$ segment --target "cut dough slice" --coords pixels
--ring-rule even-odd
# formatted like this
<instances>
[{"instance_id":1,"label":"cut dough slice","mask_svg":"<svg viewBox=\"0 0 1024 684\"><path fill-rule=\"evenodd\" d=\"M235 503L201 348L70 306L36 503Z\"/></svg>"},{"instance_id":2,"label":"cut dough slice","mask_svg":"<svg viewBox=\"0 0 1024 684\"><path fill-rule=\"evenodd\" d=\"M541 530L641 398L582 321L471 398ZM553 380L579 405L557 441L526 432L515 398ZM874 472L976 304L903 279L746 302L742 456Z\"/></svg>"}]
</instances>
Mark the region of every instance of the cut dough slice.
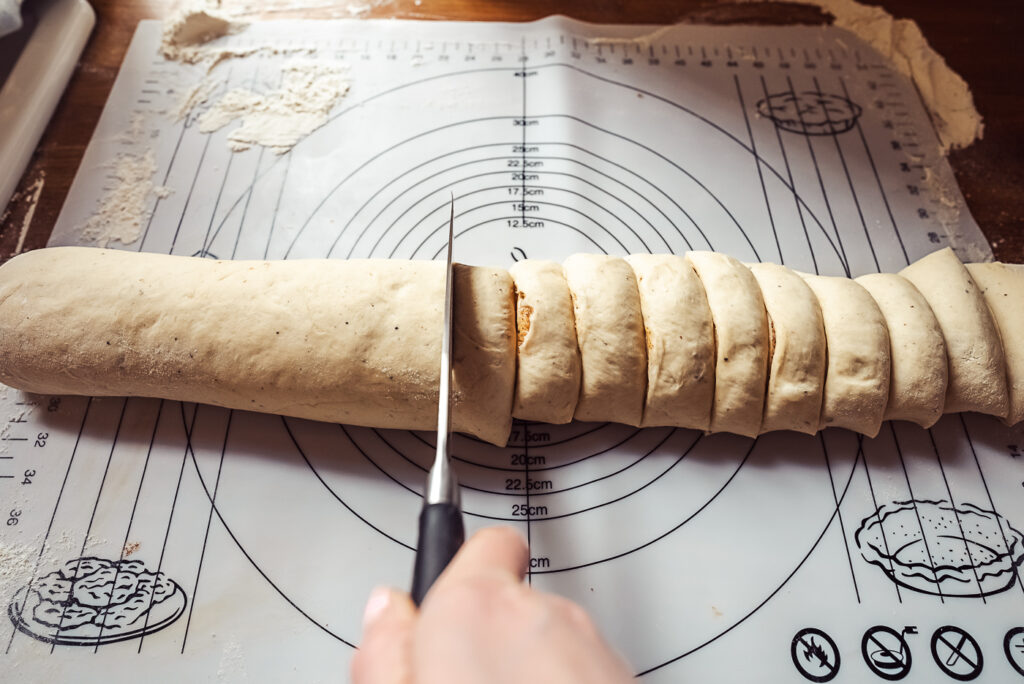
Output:
<instances>
[{"instance_id":1,"label":"cut dough slice","mask_svg":"<svg viewBox=\"0 0 1024 684\"><path fill-rule=\"evenodd\" d=\"M516 339L513 280L506 269L455 264L453 274L452 385L452 425L454 430L477 436L485 441L502 446L507 443L512 424L511 407L513 402L516 371L515 355ZM396 310L392 315L398 320L404 315L404 310ZM435 300L430 299L419 304L425 308ZM440 357L440 333L435 343ZM403 278L401 287L411 287ZM444 290L442 273L440 292ZM370 263L379 264L382 260L374 260ZM424 363L429 364L429 352Z\"/></svg>"},{"instance_id":2,"label":"cut dough slice","mask_svg":"<svg viewBox=\"0 0 1024 684\"><path fill-rule=\"evenodd\" d=\"M993 317L1000 335L1007 373L1008 404L1007 423L1013 425L1024 420L1024 316L1021 311L1024 306L1024 265L997 263L977 263L965 265L969 274L980 289Z\"/></svg>"},{"instance_id":3,"label":"cut dough slice","mask_svg":"<svg viewBox=\"0 0 1024 684\"><path fill-rule=\"evenodd\" d=\"M948 380L948 370L944 339L938 323L927 301L912 283L897 274L867 274L856 279L873 297L885 319L890 339L891 375L888 404L884 416L884 420L907 420L925 427L933 425L942 415Z\"/></svg>"},{"instance_id":4,"label":"cut dough slice","mask_svg":"<svg viewBox=\"0 0 1024 684\"><path fill-rule=\"evenodd\" d=\"M766 263L748 264L759 285L767 311L770 334L769 367L765 405L761 428L762 433L777 430L794 430L810 434L818 432L825 376L826 356L826 340L821 311L815 294L799 275L784 266Z\"/></svg>"},{"instance_id":5,"label":"cut dough slice","mask_svg":"<svg viewBox=\"0 0 1024 684\"><path fill-rule=\"evenodd\" d=\"M931 306L945 339L949 371L949 379L944 409L946 413L973 411L1004 417L1008 411L1006 369L1001 342L987 304L976 284L951 248L947 248L928 255L902 270L900 274L914 284Z\"/></svg>"},{"instance_id":6,"label":"cut dough slice","mask_svg":"<svg viewBox=\"0 0 1024 684\"><path fill-rule=\"evenodd\" d=\"M444 264L429 261L323 260L266 262L224 261L90 248L63 247L28 252L0 267L0 381L32 392L158 397L367 426L433 430L436 426L444 288ZM513 285L507 271L457 265L455 271L453 359L453 428L503 446L510 432L515 366Z\"/></svg>"},{"instance_id":7,"label":"cut dough slice","mask_svg":"<svg viewBox=\"0 0 1024 684\"><path fill-rule=\"evenodd\" d=\"M714 324L716 341L715 388L710 428L712 432L726 431L751 437L758 435L764 406L769 341L766 311L758 283L749 269L732 257L719 253L699 251L687 253L686 257L700 278L705 289Z\"/></svg>"},{"instance_id":8,"label":"cut dough slice","mask_svg":"<svg viewBox=\"0 0 1024 684\"><path fill-rule=\"evenodd\" d=\"M517 372L513 418L560 424L572 421L580 391L581 364L576 335L572 302L561 265L555 262L527 259L514 264L509 270L516 288Z\"/></svg>"},{"instance_id":9,"label":"cut dough slice","mask_svg":"<svg viewBox=\"0 0 1024 684\"><path fill-rule=\"evenodd\" d=\"M846 278L801 274L817 298L821 309L827 345L827 361L820 426L824 428L829 426L844 427L872 437L878 433L887 404L890 381L890 345L886 323L881 311L868 291L854 281Z\"/></svg>"},{"instance_id":10,"label":"cut dough slice","mask_svg":"<svg viewBox=\"0 0 1024 684\"><path fill-rule=\"evenodd\" d=\"M573 302L577 337L582 363L581 391L574 418L584 421L612 421L636 426L641 422L645 391L647 365L643 323L636 279L630 266L622 258L593 254L574 254L564 262L563 269Z\"/></svg>"},{"instance_id":11,"label":"cut dough slice","mask_svg":"<svg viewBox=\"0 0 1024 684\"><path fill-rule=\"evenodd\" d=\"M646 337L647 359L647 387L642 426L674 426L705 430L709 428L714 389L715 346L713 321L702 283L689 263L682 256L638 254L624 257L636 275Z\"/></svg>"}]
</instances>

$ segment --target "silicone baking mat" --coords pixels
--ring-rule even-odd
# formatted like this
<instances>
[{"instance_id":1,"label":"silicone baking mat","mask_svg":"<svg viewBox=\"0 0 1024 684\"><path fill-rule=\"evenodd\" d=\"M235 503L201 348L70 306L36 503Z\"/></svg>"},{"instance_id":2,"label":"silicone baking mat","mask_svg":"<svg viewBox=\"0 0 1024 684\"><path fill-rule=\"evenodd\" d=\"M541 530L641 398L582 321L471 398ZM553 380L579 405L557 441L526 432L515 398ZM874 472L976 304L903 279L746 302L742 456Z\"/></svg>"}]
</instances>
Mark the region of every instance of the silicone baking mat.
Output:
<instances>
[{"instance_id":1,"label":"silicone baking mat","mask_svg":"<svg viewBox=\"0 0 1024 684\"><path fill-rule=\"evenodd\" d=\"M444 244L449 194L455 194L458 261L504 265L525 257L561 259L574 252L678 252L704 248L836 275L894 270L947 243L973 261L990 254L956 187L914 86L850 34L833 28L599 27L556 17L525 25L394 22L267 22L221 41L234 47L275 45L210 70L212 103L234 87L271 92L290 60L311 59L345 66L352 86L325 124L283 155L260 147L232 153L226 143L233 126L205 135L196 124L206 105L176 120L181 97L206 76L205 68L165 62L158 54L159 24L141 23L58 224L51 244L90 244L82 228L118 179L117 160L153 154L153 182L169 191L149 196L138 239L122 248L217 258L436 258ZM639 429L613 424L517 424L505 449L456 436L455 451L469 529L502 522L520 528L531 542L530 583L582 603L646 682L1010 681L1024 674L1021 435L982 415L951 415L929 430L897 422L871 440L837 428L812 436L779 432L756 440L667 428ZM115 682L147 678L333 681L341 677L359 640L362 604L373 585L409 583L417 517L434 435L327 424L153 399L34 397L9 390L0 464L4 551L2 659L23 677Z\"/></svg>"}]
</instances>

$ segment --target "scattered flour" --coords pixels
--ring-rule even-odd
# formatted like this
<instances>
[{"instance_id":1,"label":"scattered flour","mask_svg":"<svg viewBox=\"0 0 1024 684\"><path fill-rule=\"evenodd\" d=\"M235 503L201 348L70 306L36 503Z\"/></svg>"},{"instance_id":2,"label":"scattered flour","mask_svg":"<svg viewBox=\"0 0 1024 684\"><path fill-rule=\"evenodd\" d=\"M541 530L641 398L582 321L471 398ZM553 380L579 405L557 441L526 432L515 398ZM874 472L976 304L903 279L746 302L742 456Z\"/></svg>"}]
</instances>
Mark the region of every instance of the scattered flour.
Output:
<instances>
[{"instance_id":1,"label":"scattered flour","mask_svg":"<svg viewBox=\"0 0 1024 684\"><path fill-rule=\"evenodd\" d=\"M176 122L186 117L191 111L199 105L207 102L220 83L218 79L208 76L187 90L181 99L175 113Z\"/></svg>"},{"instance_id":2,"label":"scattered flour","mask_svg":"<svg viewBox=\"0 0 1024 684\"><path fill-rule=\"evenodd\" d=\"M10 388L4 385L0 384L0 403L6 403L9 395ZM0 425L0 440L8 434L10 429L11 423L8 421ZM0 441L0 456L8 452L8 443L5 441Z\"/></svg>"},{"instance_id":3,"label":"scattered flour","mask_svg":"<svg viewBox=\"0 0 1024 684\"><path fill-rule=\"evenodd\" d=\"M128 127L116 138L117 142L131 145L135 145L142 141L145 134L145 125L146 121L144 113L136 112L133 115Z\"/></svg>"},{"instance_id":4,"label":"scattered flour","mask_svg":"<svg viewBox=\"0 0 1024 684\"><path fill-rule=\"evenodd\" d=\"M587 40L590 45L636 45L642 48L648 47L662 36L675 28L674 24L659 27L648 33L637 36L629 37L598 37ZM743 0L746 1L756 1L754 0Z\"/></svg>"},{"instance_id":5,"label":"scattered flour","mask_svg":"<svg viewBox=\"0 0 1024 684\"><path fill-rule=\"evenodd\" d=\"M0 219L0 223L5 222L16 202L25 202L27 206L22 217L18 240L15 248L11 255L13 256L21 253L38 204L41 193L45 184L46 173L41 169L35 180L24 191L14 194L11 198L7 209Z\"/></svg>"},{"instance_id":6,"label":"scattered flour","mask_svg":"<svg viewBox=\"0 0 1024 684\"><path fill-rule=\"evenodd\" d=\"M217 6L233 15L277 16L284 15L292 15L304 18L311 14L318 18L338 18L357 17L383 6L394 5L394 0L365 0L361 2L339 2L335 0L263 0L259 2L231 0L219 0ZM417 0L414 5L418 6L422 3Z\"/></svg>"},{"instance_id":7,"label":"scattered flour","mask_svg":"<svg viewBox=\"0 0 1024 684\"><path fill-rule=\"evenodd\" d=\"M166 59L194 64L212 57L211 50L202 46L213 40L244 29L245 24L233 21L225 15L211 9L192 7L184 7L172 16L164 25L161 47L161 52Z\"/></svg>"},{"instance_id":8,"label":"scattered flour","mask_svg":"<svg viewBox=\"0 0 1024 684\"><path fill-rule=\"evenodd\" d=\"M242 681L247 680L247 674L242 653L239 642L231 640L224 645L218 665L217 677L217 681Z\"/></svg>"},{"instance_id":9,"label":"scattered flour","mask_svg":"<svg viewBox=\"0 0 1024 684\"><path fill-rule=\"evenodd\" d=\"M0 541L0 608L6 608L15 594L35 577L40 577L62 566L67 562L82 556L82 538L64 531L59 535L50 537L40 556L43 539L39 536L29 543L11 542ZM108 542L89 535L85 541L85 555L89 555L97 548ZM14 507L25 508L28 504L24 502L11 502Z\"/></svg>"},{"instance_id":10,"label":"scattered flour","mask_svg":"<svg viewBox=\"0 0 1024 684\"><path fill-rule=\"evenodd\" d=\"M234 151L241 151L256 145L267 147L279 154L286 152L300 140L327 122L330 111L348 89L349 83L343 76L346 69L342 65L313 61L293 61L282 66L283 82L279 89L260 94L243 88L232 89L198 118L199 128L202 133L212 133L237 120L242 123L228 135L228 146Z\"/></svg>"},{"instance_id":11,"label":"scattered flour","mask_svg":"<svg viewBox=\"0 0 1024 684\"><path fill-rule=\"evenodd\" d=\"M249 45L238 47L219 45L208 45L213 41L242 31L249 25L245 22L238 21L208 4L198 6L190 5L178 10L164 25L160 50L165 59L191 64L203 64L208 72L224 60L268 52L273 54L286 53L313 53L316 49L307 47L280 47L272 45Z\"/></svg>"},{"instance_id":12,"label":"scattered flour","mask_svg":"<svg viewBox=\"0 0 1024 684\"><path fill-rule=\"evenodd\" d=\"M29 582L35 569L39 552L38 545L33 546L19 543L7 543L0 541L0 606L6 607L15 593Z\"/></svg>"},{"instance_id":13,"label":"scattered flour","mask_svg":"<svg viewBox=\"0 0 1024 684\"><path fill-rule=\"evenodd\" d=\"M893 63L896 69L912 79L918 88L935 124L943 153L955 148L965 147L983 136L983 121L974 104L971 92L966 82L946 64L945 60L930 46L916 23L908 19L897 19L880 7L862 5L854 0L798 0L803 3L817 6L833 15L835 26L847 29L869 44ZM736 0L742 2L759 0Z\"/></svg>"},{"instance_id":14,"label":"scattered flour","mask_svg":"<svg viewBox=\"0 0 1024 684\"><path fill-rule=\"evenodd\" d=\"M126 245L135 242L139 237L143 226L150 214L149 203L151 194L161 199L167 197L171 190L154 184L153 177L157 169L153 150L149 149L143 155L123 154L116 158L112 173L115 185L103 196L97 209L83 227L82 237L104 248L112 242L119 242Z\"/></svg>"}]
</instances>

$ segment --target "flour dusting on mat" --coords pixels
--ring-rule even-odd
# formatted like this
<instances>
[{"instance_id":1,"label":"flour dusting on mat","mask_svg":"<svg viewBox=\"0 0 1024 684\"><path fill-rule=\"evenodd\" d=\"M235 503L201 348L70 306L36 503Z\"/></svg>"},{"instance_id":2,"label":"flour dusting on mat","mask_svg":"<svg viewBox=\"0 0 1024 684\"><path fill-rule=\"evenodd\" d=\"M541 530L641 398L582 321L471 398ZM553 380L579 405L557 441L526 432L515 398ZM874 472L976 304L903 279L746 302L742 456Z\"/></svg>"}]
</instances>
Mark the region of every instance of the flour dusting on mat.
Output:
<instances>
[{"instance_id":1,"label":"flour dusting on mat","mask_svg":"<svg viewBox=\"0 0 1024 684\"><path fill-rule=\"evenodd\" d=\"M163 57L168 60L205 66L208 71L227 59L243 57L259 53L313 53L316 49L305 46L278 46L267 44L236 46L224 45L222 40L216 44L210 44L232 34L241 33L249 24L238 21L219 11L203 7L187 7L180 10L164 23L160 51Z\"/></svg>"},{"instance_id":2,"label":"flour dusting on mat","mask_svg":"<svg viewBox=\"0 0 1024 684\"><path fill-rule=\"evenodd\" d=\"M194 8L183 8L165 22L161 45L161 52L166 59L191 63L202 61L210 56L210 51L201 47L211 41L243 29L245 24L235 22L226 16L213 10Z\"/></svg>"},{"instance_id":3,"label":"flour dusting on mat","mask_svg":"<svg viewBox=\"0 0 1024 684\"><path fill-rule=\"evenodd\" d=\"M20 228L16 245L10 255L13 256L21 253L45 184L46 172L40 169L37 176L29 186L12 194L6 208L0 216L0 231L2 231L9 218L16 215L15 209L23 207Z\"/></svg>"},{"instance_id":4,"label":"flour dusting on mat","mask_svg":"<svg viewBox=\"0 0 1024 684\"><path fill-rule=\"evenodd\" d=\"M39 175L29 187L27 191L31 193L27 200L28 207L24 214L18 240L13 254L17 255L21 253L38 204L41 193L45 184L45 172L41 170Z\"/></svg>"},{"instance_id":5,"label":"flour dusting on mat","mask_svg":"<svg viewBox=\"0 0 1024 684\"><path fill-rule=\"evenodd\" d=\"M180 100L175 113L175 120L179 121L185 118L195 107L208 101L220 82L208 75L206 78L190 87L183 95Z\"/></svg>"},{"instance_id":6,"label":"flour dusting on mat","mask_svg":"<svg viewBox=\"0 0 1024 684\"><path fill-rule=\"evenodd\" d=\"M171 190L154 184L153 176L157 170L154 151L150 149L140 156L125 154L118 156L110 174L114 184L101 199L97 209L85 224L82 233L83 237L101 247L105 247L112 242L119 242L126 245L135 242L139 237L143 226L151 212L149 205L151 195L161 198L167 197Z\"/></svg>"},{"instance_id":7,"label":"flour dusting on mat","mask_svg":"<svg viewBox=\"0 0 1024 684\"><path fill-rule=\"evenodd\" d=\"M286 152L300 140L327 122L331 110L349 88L349 82L343 77L347 67L338 64L310 61L294 61L282 66L283 80L279 89L260 94L244 88L232 89L198 118L199 128L202 133L212 133L237 120L242 123L228 135L228 145L234 151L241 151L257 145L269 148L279 154Z\"/></svg>"},{"instance_id":8,"label":"flour dusting on mat","mask_svg":"<svg viewBox=\"0 0 1024 684\"><path fill-rule=\"evenodd\" d=\"M0 542L0 606L5 607L9 604L14 593L32 578L36 565L39 553L38 548L18 543L8 543Z\"/></svg>"},{"instance_id":9,"label":"flour dusting on mat","mask_svg":"<svg viewBox=\"0 0 1024 684\"><path fill-rule=\"evenodd\" d=\"M247 673L245 667L245 660L239 642L234 640L230 640L224 645L218 665L217 676L217 681L242 681L247 680Z\"/></svg>"}]
</instances>

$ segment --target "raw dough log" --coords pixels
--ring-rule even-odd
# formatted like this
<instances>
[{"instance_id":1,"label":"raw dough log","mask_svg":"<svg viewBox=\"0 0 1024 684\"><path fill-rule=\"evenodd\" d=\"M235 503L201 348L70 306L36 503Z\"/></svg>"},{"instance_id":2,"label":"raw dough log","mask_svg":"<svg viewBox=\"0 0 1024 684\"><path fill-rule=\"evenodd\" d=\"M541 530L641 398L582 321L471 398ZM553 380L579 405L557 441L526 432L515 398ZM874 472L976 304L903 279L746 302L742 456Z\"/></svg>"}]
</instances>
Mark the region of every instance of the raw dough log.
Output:
<instances>
[{"instance_id":1,"label":"raw dough log","mask_svg":"<svg viewBox=\"0 0 1024 684\"><path fill-rule=\"evenodd\" d=\"M833 426L844 427L872 437L878 433L888 401L890 378L890 347L885 318L871 295L855 281L846 278L801 274L817 298L821 309L827 345L827 359L820 424L821 428Z\"/></svg>"},{"instance_id":2,"label":"raw dough log","mask_svg":"<svg viewBox=\"0 0 1024 684\"><path fill-rule=\"evenodd\" d=\"M582 362L581 391L574 418L583 421L611 421L637 426L641 423L645 393L647 363L640 300L635 277L629 265L622 258L590 254L574 254L564 262L563 269L573 302L577 336Z\"/></svg>"},{"instance_id":3,"label":"raw dough log","mask_svg":"<svg viewBox=\"0 0 1024 684\"><path fill-rule=\"evenodd\" d=\"M891 364L889 398L883 420L907 420L925 427L932 425L942 416L948 381L948 370L944 338L936 318L926 300L913 284L899 275L878 273L861 276L855 280L870 293L884 316L889 335Z\"/></svg>"},{"instance_id":4,"label":"raw dough log","mask_svg":"<svg viewBox=\"0 0 1024 684\"><path fill-rule=\"evenodd\" d=\"M516 290L517 363L515 397L512 413L514 418L558 424L570 422L573 418L580 392L581 366L572 302L561 264L540 260L522 260L509 268Z\"/></svg>"},{"instance_id":5,"label":"raw dough log","mask_svg":"<svg viewBox=\"0 0 1024 684\"><path fill-rule=\"evenodd\" d=\"M914 284L928 302L943 333L948 361L949 377L944 409L946 413L973 411L1004 417L1008 414L1006 371L1001 342L985 299L967 270L949 247L928 255L902 270L900 274Z\"/></svg>"},{"instance_id":6,"label":"raw dough log","mask_svg":"<svg viewBox=\"0 0 1024 684\"><path fill-rule=\"evenodd\" d=\"M1005 417L1011 425L1024 419L1024 267L1001 264L962 265L950 249L913 263L900 275L872 274L855 280L800 274L770 263L747 266L724 254L606 256L574 255L564 263L520 261L511 271L455 265L454 428L500 446L508 439L512 417L560 423L570 419L687 427L748 435L775 429L813 430L832 424L874 436L882 419L907 419L928 427L944 412L976 410ZM435 429L444 279L441 263L389 260L229 262L89 248L53 248L20 255L0 268L0 382L31 392L160 397L376 427L431 430Z\"/></svg>"},{"instance_id":7,"label":"raw dough log","mask_svg":"<svg viewBox=\"0 0 1024 684\"><path fill-rule=\"evenodd\" d=\"M1006 366L1008 397L1008 412L1006 421L1010 426L1024 420L1024 264L976 263L966 265L969 274L980 289L992 315L999 333Z\"/></svg>"},{"instance_id":8,"label":"raw dough log","mask_svg":"<svg viewBox=\"0 0 1024 684\"><path fill-rule=\"evenodd\" d=\"M647 388L642 420L642 426L676 426L705 430L709 428L714 389L715 342L713 321L704 288L696 273L683 256L638 254L624 257L636 274L645 331L647 354Z\"/></svg>"},{"instance_id":9,"label":"raw dough log","mask_svg":"<svg viewBox=\"0 0 1024 684\"><path fill-rule=\"evenodd\" d=\"M703 282L714 322L716 342L715 388L710 429L714 432L725 431L752 437L758 435L763 411L767 375L768 341L767 317L760 289L752 273L741 263L728 255L710 252L688 252L687 258Z\"/></svg>"},{"instance_id":10,"label":"raw dough log","mask_svg":"<svg viewBox=\"0 0 1024 684\"><path fill-rule=\"evenodd\" d=\"M810 434L818 432L825 378L826 354L826 340L821 311L815 294L799 275L784 266L766 263L748 264L760 287L768 315L769 329L769 355L770 363L765 404L761 428L762 433L777 430L794 430Z\"/></svg>"},{"instance_id":11,"label":"raw dough log","mask_svg":"<svg viewBox=\"0 0 1024 684\"><path fill-rule=\"evenodd\" d=\"M222 261L67 246L30 252L10 260L0 271L0 381L31 392L159 397L367 426L433 430L436 426L444 277L444 264L429 261L335 260L262 262ZM515 376L515 344L512 280L505 270L456 266L453 350L454 382L453 428L502 446L509 436Z\"/></svg>"}]
</instances>

